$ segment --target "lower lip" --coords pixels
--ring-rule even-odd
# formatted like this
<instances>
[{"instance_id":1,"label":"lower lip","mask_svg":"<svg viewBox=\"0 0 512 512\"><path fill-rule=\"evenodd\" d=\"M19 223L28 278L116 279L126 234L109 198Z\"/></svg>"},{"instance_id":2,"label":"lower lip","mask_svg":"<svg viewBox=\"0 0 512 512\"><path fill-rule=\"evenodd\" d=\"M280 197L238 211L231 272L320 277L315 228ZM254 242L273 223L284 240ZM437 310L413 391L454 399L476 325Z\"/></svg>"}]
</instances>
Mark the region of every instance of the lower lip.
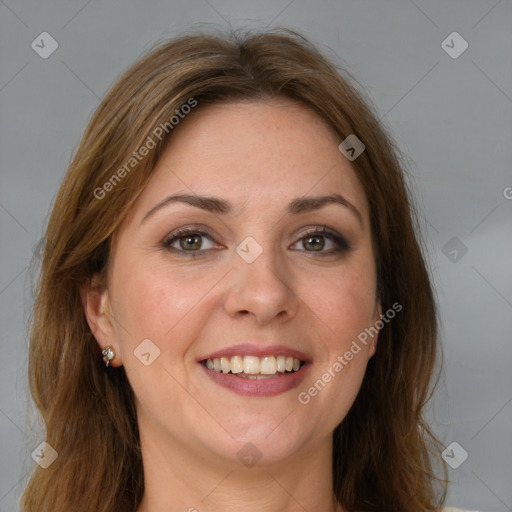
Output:
<instances>
[{"instance_id":1,"label":"lower lip","mask_svg":"<svg viewBox=\"0 0 512 512\"><path fill-rule=\"evenodd\" d=\"M203 364L199 363L209 378L213 380L215 383L236 393L243 396L266 397L275 396L290 390L298 386L305 377L309 370L310 363L306 363L296 372L272 378L264 379L249 379L230 374L226 374L209 369Z\"/></svg>"}]
</instances>

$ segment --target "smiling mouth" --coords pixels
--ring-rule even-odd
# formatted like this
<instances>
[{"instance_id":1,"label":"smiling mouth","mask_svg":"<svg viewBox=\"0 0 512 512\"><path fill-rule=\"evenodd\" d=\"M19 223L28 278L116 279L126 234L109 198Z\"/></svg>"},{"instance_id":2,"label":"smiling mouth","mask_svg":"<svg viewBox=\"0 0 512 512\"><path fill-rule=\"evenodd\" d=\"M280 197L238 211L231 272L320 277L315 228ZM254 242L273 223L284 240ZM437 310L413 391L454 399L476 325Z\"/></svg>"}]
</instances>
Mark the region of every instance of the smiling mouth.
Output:
<instances>
[{"instance_id":1,"label":"smiling mouth","mask_svg":"<svg viewBox=\"0 0 512 512\"><path fill-rule=\"evenodd\" d=\"M262 380L263 379L270 379L294 373L298 371L303 367L305 363L299 359L288 356L272 356L272 355L261 357L246 355L247 356L236 355L231 357L223 357L203 360L202 362L208 369L218 373L231 374L241 378Z\"/></svg>"}]
</instances>

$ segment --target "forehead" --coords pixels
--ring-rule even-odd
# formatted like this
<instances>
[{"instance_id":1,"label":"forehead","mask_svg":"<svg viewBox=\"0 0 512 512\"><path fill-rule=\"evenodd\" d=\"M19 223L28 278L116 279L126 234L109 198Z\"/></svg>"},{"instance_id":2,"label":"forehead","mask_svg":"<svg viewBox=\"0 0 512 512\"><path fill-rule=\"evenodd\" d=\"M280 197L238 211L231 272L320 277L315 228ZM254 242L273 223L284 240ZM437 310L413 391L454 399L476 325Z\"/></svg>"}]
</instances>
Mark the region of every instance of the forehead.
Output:
<instances>
[{"instance_id":1,"label":"forehead","mask_svg":"<svg viewBox=\"0 0 512 512\"><path fill-rule=\"evenodd\" d=\"M338 150L340 139L321 117L304 106L287 99L278 99L222 103L200 108L182 121L170 138L138 203L139 209L150 208L155 201L175 192L209 194L227 198L237 206L282 206L290 200L298 197L339 192L357 205L364 216L368 213L365 194L351 164Z\"/></svg>"}]
</instances>

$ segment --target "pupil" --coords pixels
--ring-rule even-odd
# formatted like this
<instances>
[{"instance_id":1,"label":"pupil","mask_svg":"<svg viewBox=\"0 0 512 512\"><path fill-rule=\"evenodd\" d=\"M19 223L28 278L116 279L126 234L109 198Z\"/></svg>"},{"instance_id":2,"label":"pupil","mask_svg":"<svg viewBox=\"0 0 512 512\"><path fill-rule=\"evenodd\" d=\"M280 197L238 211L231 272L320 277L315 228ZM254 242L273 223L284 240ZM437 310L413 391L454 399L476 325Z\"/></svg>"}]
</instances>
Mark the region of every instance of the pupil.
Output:
<instances>
[{"instance_id":1,"label":"pupil","mask_svg":"<svg viewBox=\"0 0 512 512\"><path fill-rule=\"evenodd\" d=\"M320 250L324 247L324 242L322 237L314 236L316 237L309 237L306 242L315 251Z\"/></svg>"},{"instance_id":2,"label":"pupil","mask_svg":"<svg viewBox=\"0 0 512 512\"><path fill-rule=\"evenodd\" d=\"M191 235L193 236L187 236L180 239L180 244L182 248L187 249L199 249L201 245L201 243L200 236L196 235Z\"/></svg>"}]
</instances>

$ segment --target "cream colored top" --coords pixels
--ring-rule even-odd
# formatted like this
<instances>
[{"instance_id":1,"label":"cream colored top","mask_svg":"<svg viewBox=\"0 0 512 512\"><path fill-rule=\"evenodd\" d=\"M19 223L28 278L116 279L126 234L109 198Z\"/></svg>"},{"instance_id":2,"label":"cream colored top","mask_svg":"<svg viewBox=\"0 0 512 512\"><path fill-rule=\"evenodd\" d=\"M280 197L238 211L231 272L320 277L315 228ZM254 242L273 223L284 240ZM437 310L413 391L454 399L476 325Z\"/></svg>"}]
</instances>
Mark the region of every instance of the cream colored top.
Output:
<instances>
[{"instance_id":1,"label":"cream colored top","mask_svg":"<svg viewBox=\"0 0 512 512\"><path fill-rule=\"evenodd\" d=\"M452 507L445 507L444 509L443 507L443 512L479 512L477 511L471 511L463 510L458 508Z\"/></svg>"}]
</instances>

